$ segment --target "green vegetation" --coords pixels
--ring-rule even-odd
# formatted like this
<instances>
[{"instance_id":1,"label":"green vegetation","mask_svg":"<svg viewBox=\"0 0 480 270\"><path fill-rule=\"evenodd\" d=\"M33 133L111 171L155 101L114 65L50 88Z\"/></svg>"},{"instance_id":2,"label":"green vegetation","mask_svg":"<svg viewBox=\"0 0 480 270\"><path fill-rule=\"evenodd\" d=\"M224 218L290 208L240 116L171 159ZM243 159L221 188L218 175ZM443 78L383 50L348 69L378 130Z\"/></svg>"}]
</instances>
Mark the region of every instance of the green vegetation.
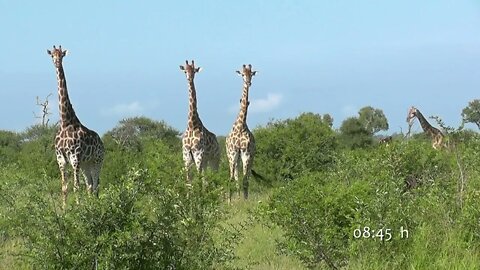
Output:
<instances>
[{"instance_id":1,"label":"green vegetation","mask_svg":"<svg viewBox=\"0 0 480 270\"><path fill-rule=\"evenodd\" d=\"M480 130L480 101L479 99L475 99L468 103L470 104L462 110L462 117L464 122L467 123L472 123L476 125Z\"/></svg>"},{"instance_id":2,"label":"green vegetation","mask_svg":"<svg viewBox=\"0 0 480 270\"><path fill-rule=\"evenodd\" d=\"M224 155L219 173L208 171L204 177L208 185L202 187L199 174L195 176L194 186L187 188L182 167L180 133L165 123L142 117L125 119L103 136L106 155L101 177L99 198L89 197L82 185L77 205L72 191L66 211L61 209L59 174L52 142L57 127L45 125L33 126L20 133L0 131L0 269L149 269L476 269L480 263L480 156L480 135L472 131L448 129L448 148L439 151L432 148L430 140L423 135L407 139L397 135L389 145L376 145L374 134L389 125L382 111L367 106L359 112L359 117L346 119L338 131L331 128L333 119L327 114L304 113L295 118L271 122L253 131L257 142L257 153L254 169L265 178L252 180L252 194L248 201L239 200L228 206L225 199L228 181L227 163Z\"/></svg>"}]
</instances>

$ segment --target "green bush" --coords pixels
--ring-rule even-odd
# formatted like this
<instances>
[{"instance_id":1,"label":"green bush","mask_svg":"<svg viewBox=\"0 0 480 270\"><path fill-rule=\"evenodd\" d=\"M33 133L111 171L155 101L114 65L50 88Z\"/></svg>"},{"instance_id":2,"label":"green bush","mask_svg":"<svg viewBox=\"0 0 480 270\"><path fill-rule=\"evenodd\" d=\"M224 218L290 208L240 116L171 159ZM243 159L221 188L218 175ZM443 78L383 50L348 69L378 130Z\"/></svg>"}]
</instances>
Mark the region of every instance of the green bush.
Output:
<instances>
[{"instance_id":1,"label":"green bush","mask_svg":"<svg viewBox=\"0 0 480 270\"><path fill-rule=\"evenodd\" d=\"M12 163L16 161L18 152L21 148L21 136L15 132L0 130L0 165L5 164Z\"/></svg>"},{"instance_id":2,"label":"green bush","mask_svg":"<svg viewBox=\"0 0 480 270\"><path fill-rule=\"evenodd\" d=\"M331 267L343 265L348 255L348 246L352 225L358 210L365 206L360 198L366 197L367 189L358 183L348 187L345 182L334 182L322 173L316 174L306 175L282 188L272 196L267 210L272 221L284 229L286 240L280 246L282 251L288 254L297 256L308 267L313 267L324 262Z\"/></svg>"},{"instance_id":3,"label":"green bush","mask_svg":"<svg viewBox=\"0 0 480 270\"><path fill-rule=\"evenodd\" d=\"M468 175L469 183L462 198L459 190L460 174L457 164L457 155L452 151L435 151L428 142L411 140L375 148L344 151L338 158L333 169L323 173L305 174L278 190L272 195L270 203L264 209L270 221L282 228L285 233L285 239L278 248L283 251L296 256L304 262L307 267L314 268L324 265L331 268L348 266L354 268L366 269L371 264L373 269L385 267L391 269L404 269L414 265L419 269L433 265L441 265L451 252L456 252L458 256L453 262L457 263L466 258L475 263L471 256L475 253L478 245L480 197L474 186L478 186L478 173L465 164L463 176ZM366 230L372 235L385 237L382 242L381 238L363 237ZM470 156L459 145L460 156ZM458 253L457 246L466 247L464 252ZM386 241L386 231L392 238ZM361 233L359 238L354 236L354 232ZM429 246L428 252L424 251L425 245ZM433 256L442 253L444 257Z\"/></svg>"},{"instance_id":4,"label":"green bush","mask_svg":"<svg viewBox=\"0 0 480 270\"><path fill-rule=\"evenodd\" d=\"M255 167L267 177L271 182L289 180L293 179L306 172L315 172L325 170L334 162L336 150L336 141L335 134L327 122L323 121L321 116L313 113L305 113L294 119L290 119L282 121L271 122L265 127L255 128L254 133L257 144L257 153L255 161Z\"/></svg>"},{"instance_id":5,"label":"green bush","mask_svg":"<svg viewBox=\"0 0 480 270\"><path fill-rule=\"evenodd\" d=\"M202 190L198 180L192 189L187 189L183 181L165 181L153 177L144 170L133 169L120 182L111 184L101 192L99 198L88 196L83 192L79 193L80 203L76 204L71 200L64 212L59 207L59 192L53 192L41 182L57 180L32 181L23 185L21 190L16 185L2 186L0 190L3 203L10 205L8 211L2 212L3 216L8 222L0 226L13 238L22 239L21 250L16 256L40 269L90 269L96 263L99 269L206 269L226 264L232 256L230 252L222 247L223 243L213 242L213 234L221 230L219 221L224 217L220 207L221 189L212 184L208 190ZM175 182L179 184L162 184Z\"/></svg>"}]
</instances>

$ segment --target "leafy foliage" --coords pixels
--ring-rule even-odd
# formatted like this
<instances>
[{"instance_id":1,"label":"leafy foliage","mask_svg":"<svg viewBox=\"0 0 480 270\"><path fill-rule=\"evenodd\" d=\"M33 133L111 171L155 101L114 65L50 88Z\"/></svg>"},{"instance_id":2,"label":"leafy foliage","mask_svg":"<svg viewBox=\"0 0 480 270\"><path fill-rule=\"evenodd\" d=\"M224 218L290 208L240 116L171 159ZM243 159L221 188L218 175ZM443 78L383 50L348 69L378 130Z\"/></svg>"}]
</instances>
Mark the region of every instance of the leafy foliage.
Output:
<instances>
[{"instance_id":1,"label":"leafy foliage","mask_svg":"<svg viewBox=\"0 0 480 270\"><path fill-rule=\"evenodd\" d=\"M464 122L476 124L479 129L480 129L480 101L479 99L475 99L471 101L470 101L468 106L463 109L462 112L462 118Z\"/></svg>"},{"instance_id":2,"label":"leafy foliage","mask_svg":"<svg viewBox=\"0 0 480 270\"><path fill-rule=\"evenodd\" d=\"M361 149L344 153L338 159L335 170L318 174L307 174L279 189L275 192L269 205L263 211L270 217L270 221L284 229L286 238L280 245L282 251L299 257L309 269L323 265L333 268L360 265L363 269L375 262L377 267L405 269L414 264L417 268L442 267L443 262L434 258L440 258L434 255L443 252L449 241L454 241L465 248L473 244L478 236L478 209L480 205L477 188L480 179L476 170L465 167L464 173L468 175L471 183L466 189L466 202L460 203L459 192L460 172L455 163L456 156L452 153L433 150L427 142L411 140L407 142L394 143L388 147L382 147L366 150ZM364 231L368 226L369 235L378 237L354 237L354 230ZM390 241L378 238L388 230L392 237ZM472 247L464 251L465 256L476 253L476 247ZM448 265L454 267L462 260L452 260ZM474 158L472 162L479 165L480 159ZM425 254L425 242L430 246ZM452 239L443 238L448 234Z\"/></svg>"},{"instance_id":3,"label":"leafy foliage","mask_svg":"<svg viewBox=\"0 0 480 270\"><path fill-rule=\"evenodd\" d=\"M334 162L336 143L335 133L333 131L320 115L311 113L305 113L296 118L283 121L270 122L266 127L261 127L254 130L254 134L257 142L257 153L255 161L256 166L261 166L259 170L267 175L268 179L280 181L292 179L305 172L321 171L325 169Z\"/></svg>"},{"instance_id":4,"label":"leafy foliage","mask_svg":"<svg viewBox=\"0 0 480 270\"><path fill-rule=\"evenodd\" d=\"M0 131L0 164L5 164L13 162L16 159L18 151L20 150L21 142L21 138L17 133L9 131Z\"/></svg>"},{"instance_id":5,"label":"leafy foliage","mask_svg":"<svg viewBox=\"0 0 480 270\"><path fill-rule=\"evenodd\" d=\"M334 119L333 118L330 114L326 113L328 114L324 114L322 119L323 119L324 122L331 128L333 127L333 123Z\"/></svg>"},{"instance_id":6,"label":"leafy foliage","mask_svg":"<svg viewBox=\"0 0 480 270\"><path fill-rule=\"evenodd\" d=\"M388 130L389 127L388 122L386 117L381 109L376 109L370 106L368 106L360 109L358 115L359 113L358 119L365 129L372 135L382 130Z\"/></svg>"},{"instance_id":7,"label":"leafy foliage","mask_svg":"<svg viewBox=\"0 0 480 270\"><path fill-rule=\"evenodd\" d=\"M227 161L224 154L219 173L207 172L203 182L197 174L191 187L186 187L178 132L164 123L140 117L126 120L103 136L106 151L99 198L89 197L83 188L79 193L80 203L76 204L72 195L65 211L59 208L60 196L59 174L52 144L56 126L33 126L20 133L2 131L0 137L0 268L21 269L93 268L104 269L228 269L237 267L235 249L246 235L246 230L258 231L271 227L281 236L268 241L278 240L277 248L284 258L297 257L308 268L388 269L465 268L475 269L480 263L478 252L480 248L480 170L480 136L476 131L448 128L449 147L440 151L432 149L430 142L419 135L406 140L400 135L388 145L372 145L373 134L359 118L351 118L344 121L338 132L331 129L331 118L312 113L304 113L293 119L272 122L254 130L257 146L254 168L269 181L264 187L255 189L254 196L261 196L263 203L252 201L246 203L260 205L259 209L239 219L223 201L228 179ZM253 267L247 255L242 266ZM260 216L268 227L259 227ZM225 220L232 218L238 221L231 224ZM224 136L219 139L224 151ZM372 237L364 238L366 229ZM387 229L392 238L386 241Z\"/></svg>"},{"instance_id":8,"label":"leafy foliage","mask_svg":"<svg viewBox=\"0 0 480 270\"><path fill-rule=\"evenodd\" d=\"M144 117L134 117L121 120L117 126L105 134L105 137L109 137L116 143L123 147L142 151L139 148L141 144L140 139L149 138L160 140L162 140L168 144L173 145L177 145L179 142L178 137L180 134L179 132L162 121L157 121Z\"/></svg>"},{"instance_id":9,"label":"leafy foliage","mask_svg":"<svg viewBox=\"0 0 480 270\"><path fill-rule=\"evenodd\" d=\"M10 237L19 237L23 240L21 258L42 269L74 268L87 269L97 265L101 269L205 269L227 263L232 256L230 251L225 248L226 243L213 241L213 232L222 231L219 223L223 215L219 207L221 196L220 189L212 185L204 192L198 184L191 190L187 189L182 181L164 181L156 178L144 170L132 169L120 182L103 189L99 198L82 196L81 204L69 204L65 212L60 209L56 194L41 182L56 181L46 178L41 181L35 181L24 184L20 190L17 185L1 186L2 202L9 204L9 210L2 215L9 222L0 229L6 229ZM179 184L163 184L176 182Z\"/></svg>"},{"instance_id":10,"label":"leafy foliage","mask_svg":"<svg viewBox=\"0 0 480 270\"><path fill-rule=\"evenodd\" d=\"M382 110L368 106L360 109L358 117L351 117L344 120L340 128L340 136L339 138L341 145L348 149L364 148L373 144L373 135L382 130L388 130L388 122Z\"/></svg>"},{"instance_id":11,"label":"leafy foliage","mask_svg":"<svg viewBox=\"0 0 480 270\"><path fill-rule=\"evenodd\" d=\"M360 121L360 120L354 117L350 117L343 121L340 130L339 142L345 147L349 149L362 148L369 146L373 144L373 137Z\"/></svg>"}]
</instances>

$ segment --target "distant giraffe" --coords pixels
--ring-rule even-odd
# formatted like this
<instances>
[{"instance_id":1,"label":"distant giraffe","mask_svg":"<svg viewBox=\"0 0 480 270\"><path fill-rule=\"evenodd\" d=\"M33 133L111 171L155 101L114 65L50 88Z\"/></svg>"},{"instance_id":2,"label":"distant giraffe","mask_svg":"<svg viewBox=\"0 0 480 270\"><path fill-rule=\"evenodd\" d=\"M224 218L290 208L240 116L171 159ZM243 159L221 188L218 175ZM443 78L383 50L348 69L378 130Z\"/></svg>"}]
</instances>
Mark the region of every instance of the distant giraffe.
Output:
<instances>
[{"instance_id":1,"label":"distant giraffe","mask_svg":"<svg viewBox=\"0 0 480 270\"><path fill-rule=\"evenodd\" d=\"M251 85L252 77L256 75L256 71L252 71L252 66L249 64L248 66L244 65L242 71L236 71L243 79L243 89L242 96L240 100L240 110L237 118L233 125L232 130L226 138L226 150L228 158L230 171L230 181L236 180L235 181L236 188L240 194L238 175L238 173L240 166L240 157L243 164L243 191L244 199L248 198L249 177L252 172L252 168L255 152L255 140L253 134L248 128L246 120L248 107L250 103L248 99L249 89ZM229 199L231 201L233 193L231 189Z\"/></svg>"},{"instance_id":2,"label":"distant giraffe","mask_svg":"<svg viewBox=\"0 0 480 270\"><path fill-rule=\"evenodd\" d=\"M385 144L387 146L393 141L393 137L392 136L388 136L386 137L385 137L379 140L379 144Z\"/></svg>"},{"instance_id":3,"label":"distant giraffe","mask_svg":"<svg viewBox=\"0 0 480 270\"><path fill-rule=\"evenodd\" d=\"M189 64L187 59L185 66L180 65L180 69L185 73L188 84L189 92L189 109L187 127L182 139L182 146L183 158L187 176L187 180L190 185L191 181L190 167L194 163L199 173L203 173L207 166L208 165L217 172L220 161L220 148L215 134L211 132L202 124L197 109L196 91L194 82L195 73L202 71L200 67L195 67L194 60Z\"/></svg>"},{"instance_id":4,"label":"distant giraffe","mask_svg":"<svg viewBox=\"0 0 480 270\"><path fill-rule=\"evenodd\" d=\"M442 147L444 145L442 144L444 136L440 130L430 125L426 119L421 113L418 109L412 106L409 110L407 118L407 121L409 124L411 126L415 117L419 120L421 126L425 133L427 133L432 139L432 146L434 149L438 149L438 147Z\"/></svg>"},{"instance_id":5,"label":"distant giraffe","mask_svg":"<svg viewBox=\"0 0 480 270\"><path fill-rule=\"evenodd\" d=\"M47 52L52 58L56 70L58 87L60 122L60 126L55 138L55 147L57 162L60 169L62 182L62 192L63 206L65 209L68 190L68 182L66 178L66 166L67 161L72 166L74 173L74 193L79 189L79 173L81 169L86 180L87 191L98 196L98 190L99 178L104 156L104 146L98 134L81 124L75 113L68 96L67 85L62 62L63 57L67 55L67 50L62 50L60 45L58 49L53 46L53 51L47 50Z\"/></svg>"}]
</instances>

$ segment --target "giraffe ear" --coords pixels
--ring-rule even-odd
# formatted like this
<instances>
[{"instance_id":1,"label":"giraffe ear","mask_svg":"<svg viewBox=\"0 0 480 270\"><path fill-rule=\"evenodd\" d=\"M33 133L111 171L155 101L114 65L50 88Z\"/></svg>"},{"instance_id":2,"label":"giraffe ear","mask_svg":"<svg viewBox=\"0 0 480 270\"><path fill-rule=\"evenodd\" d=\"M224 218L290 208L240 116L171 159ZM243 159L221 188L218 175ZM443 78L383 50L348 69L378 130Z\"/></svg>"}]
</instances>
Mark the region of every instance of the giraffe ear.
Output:
<instances>
[{"instance_id":1,"label":"giraffe ear","mask_svg":"<svg viewBox=\"0 0 480 270\"><path fill-rule=\"evenodd\" d=\"M195 69L195 72L199 72L203 70L201 69L203 68L199 67Z\"/></svg>"},{"instance_id":2,"label":"giraffe ear","mask_svg":"<svg viewBox=\"0 0 480 270\"><path fill-rule=\"evenodd\" d=\"M66 56L68 54L68 50L66 50L62 52L62 57Z\"/></svg>"},{"instance_id":3,"label":"giraffe ear","mask_svg":"<svg viewBox=\"0 0 480 270\"><path fill-rule=\"evenodd\" d=\"M180 71L181 69L182 71L186 69L185 68L183 65L178 66L180 67Z\"/></svg>"},{"instance_id":4,"label":"giraffe ear","mask_svg":"<svg viewBox=\"0 0 480 270\"><path fill-rule=\"evenodd\" d=\"M236 73L241 76L242 76L242 73L241 72L237 70Z\"/></svg>"},{"instance_id":5,"label":"giraffe ear","mask_svg":"<svg viewBox=\"0 0 480 270\"><path fill-rule=\"evenodd\" d=\"M51 55L51 51L47 49L48 56L49 55Z\"/></svg>"},{"instance_id":6,"label":"giraffe ear","mask_svg":"<svg viewBox=\"0 0 480 270\"><path fill-rule=\"evenodd\" d=\"M252 74L252 76L255 76L257 72L258 71L253 71Z\"/></svg>"}]
</instances>

